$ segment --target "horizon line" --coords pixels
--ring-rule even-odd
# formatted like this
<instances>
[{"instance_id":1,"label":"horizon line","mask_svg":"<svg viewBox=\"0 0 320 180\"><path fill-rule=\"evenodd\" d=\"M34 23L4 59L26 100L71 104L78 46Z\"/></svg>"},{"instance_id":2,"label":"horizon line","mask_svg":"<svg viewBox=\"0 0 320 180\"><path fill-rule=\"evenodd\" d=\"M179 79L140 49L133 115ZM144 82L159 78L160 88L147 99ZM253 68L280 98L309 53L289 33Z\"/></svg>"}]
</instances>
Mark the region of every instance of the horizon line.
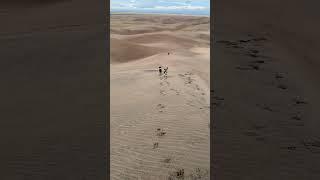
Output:
<instances>
[{"instance_id":1,"label":"horizon line","mask_svg":"<svg viewBox=\"0 0 320 180\"><path fill-rule=\"evenodd\" d=\"M110 15L114 14L118 14L119 15L124 14L125 16L125 14L129 15L131 14L140 15L138 14L143 15L173 15L188 16L197 16L206 17L210 17L210 13L209 15L201 14L191 14L175 13L155 13L149 12L145 13L141 12L134 12L126 11L120 12L122 11L114 12L110 11Z\"/></svg>"},{"instance_id":2,"label":"horizon line","mask_svg":"<svg viewBox=\"0 0 320 180\"><path fill-rule=\"evenodd\" d=\"M148 12L138 11L122 10L111 10L110 8L110 15L113 14L117 13L118 14L122 14L120 13L125 14L156 14L160 15L164 14L171 15L182 15L199 16L204 16L209 17L211 16L210 11L207 13L187 13L171 12L173 13L167 12Z\"/></svg>"}]
</instances>

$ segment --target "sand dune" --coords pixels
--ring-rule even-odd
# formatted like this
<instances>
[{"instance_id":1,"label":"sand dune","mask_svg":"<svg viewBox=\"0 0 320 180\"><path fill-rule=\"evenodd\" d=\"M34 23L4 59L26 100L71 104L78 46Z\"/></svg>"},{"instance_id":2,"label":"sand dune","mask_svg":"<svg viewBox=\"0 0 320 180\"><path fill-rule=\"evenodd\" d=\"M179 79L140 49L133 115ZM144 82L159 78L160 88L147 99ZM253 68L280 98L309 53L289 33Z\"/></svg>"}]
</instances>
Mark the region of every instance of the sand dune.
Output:
<instances>
[{"instance_id":1,"label":"sand dune","mask_svg":"<svg viewBox=\"0 0 320 180\"><path fill-rule=\"evenodd\" d=\"M159 48L155 48L137 44L128 42L125 40L119 40L111 38L111 49L110 51L111 63L122 62L127 62L131 60L135 60L143 58L157 54L161 52L163 52L166 50Z\"/></svg>"},{"instance_id":2,"label":"sand dune","mask_svg":"<svg viewBox=\"0 0 320 180\"><path fill-rule=\"evenodd\" d=\"M207 29L209 22L209 17L184 16L174 17L166 15L147 15L150 17L142 17L138 15L134 14L118 14L113 16L113 21L111 21L111 33L119 34L124 35L131 35L147 33L163 32L163 31L167 32L169 31L173 32L181 30L184 31L202 31L206 32L209 30Z\"/></svg>"},{"instance_id":3,"label":"sand dune","mask_svg":"<svg viewBox=\"0 0 320 180\"><path fill-rule=\"evenodd\" d=\"M209 24L202 24L202 31L192 31L193 25L200 20L208 22L208 18L198 17L151 15L111 15L112 38L111 45L111 151L111 179L176 179L178 172L184 170L184 179L209 179L210 146L209 141L209 84L209 39L201 35L209 32ZM169 66L168 76L159 75L157 70L159 66ZM185 36L185 32L176 26L183 25L185 29L189 29L193 36ZM127 33L127 29L134 29L137 28L149 30L132 33Z\"/></svg>"},{"instance_id":4,"label":"sand dune","mask_svg":"<svg viewBox=\"0 0 320 180\"><path fill-rule=\"evenodd\" d=\"M247 0L241 1L231 0L215 1L214 7L215 25L215 40L213 52L213 101L214 109L213 156L214 178L221 180L234 179L320 179L319 167L320 163L319 105L320 101L319 90L319 60L318 56L319 42L319 23L315 23L320 17L315 8L320 4L316 1L278 1L274 0L264 1Z\"/></svg>"}]
</instances>

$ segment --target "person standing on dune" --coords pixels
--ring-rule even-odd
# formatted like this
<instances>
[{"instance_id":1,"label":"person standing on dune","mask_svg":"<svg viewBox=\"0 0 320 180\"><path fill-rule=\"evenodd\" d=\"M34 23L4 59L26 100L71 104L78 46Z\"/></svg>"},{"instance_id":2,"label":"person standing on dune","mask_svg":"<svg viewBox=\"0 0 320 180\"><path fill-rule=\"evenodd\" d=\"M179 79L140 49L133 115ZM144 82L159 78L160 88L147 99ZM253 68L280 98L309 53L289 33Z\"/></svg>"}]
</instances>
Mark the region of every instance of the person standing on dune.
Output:
<instances>
[{"instance_id":1,"label":"person standing on dune","mask_svg":"<svg viewBox=\"0 0 320 180\"><path fill-rule=\"evenodd\" d=\"M162 69L160 65L159 67L159 72L160 76L162 72Z\"/></svg>"}]
</instances>

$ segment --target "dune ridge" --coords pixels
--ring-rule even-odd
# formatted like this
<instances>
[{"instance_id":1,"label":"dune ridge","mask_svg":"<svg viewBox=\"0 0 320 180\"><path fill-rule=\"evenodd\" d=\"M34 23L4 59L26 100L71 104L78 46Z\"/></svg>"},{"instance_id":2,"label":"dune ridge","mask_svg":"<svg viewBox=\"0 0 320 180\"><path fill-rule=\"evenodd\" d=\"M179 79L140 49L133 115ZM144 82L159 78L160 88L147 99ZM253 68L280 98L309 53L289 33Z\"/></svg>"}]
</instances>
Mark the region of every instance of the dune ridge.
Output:
<instances>
[{"instance_id":1,"label":"dune ridge","mask_svg":"<svg viewBox=\"0 0 320 180\"><path fill-rule=\"evenodd\" d=\"M111 179L179 179L182 171L184 179L209 179L210 174L209 165L210 160L209 127L209 89L210 85L209 78L209 28L209 18L186 16L162 15L131 15L111 15L111 22L111 132ZM169 67L167 76L159 75L158 66L165 66Z\"/></svg>"}]
</instances>

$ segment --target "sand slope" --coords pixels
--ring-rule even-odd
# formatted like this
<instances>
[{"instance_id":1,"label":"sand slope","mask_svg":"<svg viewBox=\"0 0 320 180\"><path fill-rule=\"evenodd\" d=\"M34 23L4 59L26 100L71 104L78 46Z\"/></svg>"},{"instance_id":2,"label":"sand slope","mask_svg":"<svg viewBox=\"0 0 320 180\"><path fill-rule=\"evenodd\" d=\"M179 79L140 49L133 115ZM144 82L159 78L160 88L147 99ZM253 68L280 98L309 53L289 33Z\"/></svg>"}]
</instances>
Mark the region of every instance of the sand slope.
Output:
<instances>
[{"instance_id":1,"label":"sand slope","mask_svg":"<svg viewBox=\"0 0 320 180\"><path fill-rule=\"evenodd\" d=\"M319 40L319 23L315 23L319 16L314 7L318 7L318 1L262 1L246 0L242 1L230 0L224 1L216 1L214 5L215 23L215 40L213 52L213 102L214 108L213 157L214 177L219 180L236 179L319 179L320 175L319 170L320 163L319 104L320 100L319 91L319 62L318 58Z\"/></svg>"},{"instance_id":2,"label":"sand slope","mask_svg":"<svg viewBox=\"0 0 320 180\"><path fill-rule=\"evenodd\" d=\"M58 0L12 0L0 1L0 60L1 83L0 94L1 103L0 124L1 128L0 135L0 179L7 180L31 179L35 180L46 179L67 179L71 180L86 179L106 179L106 168L105 155L108 150L106 146L106 103L106 58L107 54L105 48L107 44L105 28L106 19L101 1L74 0L70 1Z\"/></svg>"},{"instance_id":3,"label":"sand slope","mask_svg":"<svg viewBox=\"0 0 320 180\"><path fill-rule=\"evenodd\" d=\"M162 179L175 178L177 170L184 169L185 180L197 177L201 179L208 179L209 175L210 150L209 137L209 70L209 38L205 38L209 31L209 19L202 17L168 16L156 15L112 15L111 20L111 104L111 179ZM160 76L157 70L160 65L169 66L168 77ZM197 25L192 24L200 22L204 23Z\"/></svg>"}]
</instances>

